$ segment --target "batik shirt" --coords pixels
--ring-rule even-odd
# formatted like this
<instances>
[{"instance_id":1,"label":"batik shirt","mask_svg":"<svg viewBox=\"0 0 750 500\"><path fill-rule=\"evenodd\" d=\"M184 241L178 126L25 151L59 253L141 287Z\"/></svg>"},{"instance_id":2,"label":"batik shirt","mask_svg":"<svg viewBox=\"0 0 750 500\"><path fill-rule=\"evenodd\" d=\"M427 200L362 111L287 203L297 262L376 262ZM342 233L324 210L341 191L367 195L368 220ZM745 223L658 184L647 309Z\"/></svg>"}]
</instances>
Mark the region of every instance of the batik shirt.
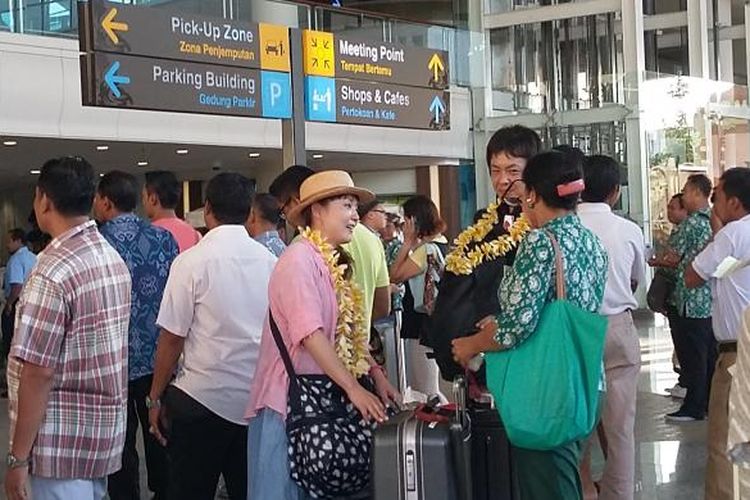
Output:
<instances>
[{"instance_id":1,"label":"batik shirt","mask_svg":"<svg viewBox=\"0 0 750 500\"><path fill-rule=\"evenodd\" d=\"M589 312L597 313L601 307L607 278L608 258L606 251L597 237L582 225L577 215L570 214L552 220L539 229L532 231L520 244L512 267L504 276L498 294L502 313L497 315L498 329L495 339L504 349L516 347L524 341L535 331L544 307L556 299L555 270L555 251L551 240L547 233L551 233L558 242L562 256L565 277L566 297L568 301Z\"/></svg>"},{"instance_id":2,"label":"batik shirt","mask_svg":"<svg viewBox=\"0 0 750 500\"><path fill-rule=\"evenodd\" d=\"M389 242L385 243L385 250L386 260L388 267L392 266L403 244L398 238L395 238ZM398 293L391 293L391 307L392 311L403 310L403 300L405 293L405 286L403 283L398 285Z\"/></svg>"},{"instance_id":3,"label":"batik shirt","mask_svg":"<svg viewBox=\"0 0 750 500\"><path fill-rule=\"evenodd\" d=\"M712 231L710 224L710 210L706 208L693 213L682 223L680 230L672 248L681 258L677 270L675 294L677 306L680 315L686 318L711 318L712 302L710 283L707 282L700 286L689 290L685 285L685 273L687 268L693 260L707 245L711 241Z\"/></svg>"},{"instance_id":4,"label":"batik shirt","mask_svg":"<svg viewBox=\"0 0 750 500\"><path fill-rule=\"evenodd\" d=\"M125 262L132 277L132 305L129 328L128 349L129 380L133 380L152 374L154 370L154 360L159 330L156 321L171 265L178 254L178 244L169 231L152 225L134 214L130 213L121 215L103 224L100 228L101 233L120 255Z\"/></svg>"}]
</instances>

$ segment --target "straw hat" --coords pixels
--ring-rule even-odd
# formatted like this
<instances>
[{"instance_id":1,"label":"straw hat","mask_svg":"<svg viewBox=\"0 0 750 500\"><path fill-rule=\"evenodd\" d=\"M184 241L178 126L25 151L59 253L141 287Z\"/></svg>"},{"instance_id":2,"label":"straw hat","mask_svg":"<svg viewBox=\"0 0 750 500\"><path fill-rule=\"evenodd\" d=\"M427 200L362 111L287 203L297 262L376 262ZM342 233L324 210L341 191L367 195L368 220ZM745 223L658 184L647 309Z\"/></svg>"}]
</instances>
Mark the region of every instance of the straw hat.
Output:
<instances>
[{"instance_id":1,"label":"straw hat","mask_svg":"<svg viewBox=\"0 0 750 500\"><path fill-rule=\"evenodd\" d=\"M306 208L317 202L330 198L351 195L357 197L360 203L367 203L375 199L375 195L370 191L356 187L348 173L338 170L318 172L311 176L302 183L300 190L300 203L287 213L287 221L296 226L302 226L305 222L302 214Z\"/></svg>"}]
</instances>

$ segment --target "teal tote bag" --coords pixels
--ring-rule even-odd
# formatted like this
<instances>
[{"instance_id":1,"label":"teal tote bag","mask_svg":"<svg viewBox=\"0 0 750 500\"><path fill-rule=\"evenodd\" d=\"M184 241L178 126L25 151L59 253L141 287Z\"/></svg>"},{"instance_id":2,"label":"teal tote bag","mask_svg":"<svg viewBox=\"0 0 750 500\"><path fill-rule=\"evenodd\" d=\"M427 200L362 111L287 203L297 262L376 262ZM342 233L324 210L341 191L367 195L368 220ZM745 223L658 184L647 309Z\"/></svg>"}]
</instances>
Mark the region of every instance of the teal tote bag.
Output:
<instances>
[{"instance_id":1,"label":"teal tote bag","mask_svg":"<svg viewBox=\"0 0 750 500\"><path fill-rule=\"evenodd\" d=\"M486 354L487 385L494 397L510 441L516 447L537 450L549 450L590 435L598 421L599 389L603 366L603 356L607 324L607 317L586 311L566 300L564 270L560 249L554 236L548 233L555 250L557 299L546 305L536 329L521 345L514 349Z\"/></svg>"}]
</instances>

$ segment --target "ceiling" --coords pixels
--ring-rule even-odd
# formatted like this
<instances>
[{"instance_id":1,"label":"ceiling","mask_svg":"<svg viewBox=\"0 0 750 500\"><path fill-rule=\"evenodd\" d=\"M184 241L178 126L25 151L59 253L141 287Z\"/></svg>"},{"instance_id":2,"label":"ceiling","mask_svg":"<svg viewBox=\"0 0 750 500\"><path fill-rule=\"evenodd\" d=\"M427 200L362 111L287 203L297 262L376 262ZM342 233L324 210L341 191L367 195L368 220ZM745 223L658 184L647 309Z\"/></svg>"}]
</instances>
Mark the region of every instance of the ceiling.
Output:
<instances>
[{"instance_id":1,"label":"ceiling","mask_svg":"<svg viewBox=\"0 0 750 500\"><path fill-rule=\"evenodd\" d=\"M0 137L0 190L34 184L34 175L30 171L41 168L46 159L63 156L84 156L93 165L97 172L102 173L115 169L123 170L136 174L152 170L173 170L184 180L206 180L219 171L237 171L254 178L265 172L280 170L283 155L280 150L195 145L111 142L15 137ZM454 160L442 158L430 158L338 152L308 152L307 165L317 169L341 168L350 171L397 170L421 165L440 164L457 164ZM106 151L98 151L96 146L109 146ZM177 149L187 149L187 154L177 154ZM4 145L8 141L16 141L15 146ZM139 161L147 161L149 165L139 166ZM251 153L261 155L254 158L249 157Z\"/></svg>"}]
</instances>

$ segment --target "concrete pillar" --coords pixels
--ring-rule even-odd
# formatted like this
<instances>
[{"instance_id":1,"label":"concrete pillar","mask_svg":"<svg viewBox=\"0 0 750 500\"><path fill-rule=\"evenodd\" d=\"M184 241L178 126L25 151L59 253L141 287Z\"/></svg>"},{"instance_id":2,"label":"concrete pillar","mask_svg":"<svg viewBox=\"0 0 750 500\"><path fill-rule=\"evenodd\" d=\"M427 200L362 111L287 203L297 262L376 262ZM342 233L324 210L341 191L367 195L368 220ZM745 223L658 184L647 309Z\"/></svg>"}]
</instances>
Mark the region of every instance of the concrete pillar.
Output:
<instances>
[{"instance_id":1,"label":"concrete pillar","mask_svg":"<svg viewBox=\"0 0 750 500\"><path fill-rule=\"evenodd\" d=\"M473 50L470 59L470 67L472 83L476 90L472 94L472 100L474 123L477 124L481 118L492 116L492 65L490 35L490 31L484 28L484 2L480 0L468 0L469 26L471 33ZM475 126L473 131L475 174L477 208L483 208L495 200L496 196L492 188L485 159L486 145L493 131L484 131ZM513 71L513 67L506 70Z\"/></svg>"},{"instance_id":2,"label":"concrete pillar","mask_svg":"<svg viewBox=\"0 0 750 500\"><path fill-rule=\"evenodd\" d=\"M688 37L690 77L710 78L709 61L709 40L708 36L709 4L709 0L687 0L688 22Z\"/></svg>"},{"instance_id":3,"label":"concrete pillar","mask_svg":"<svg viewBox=\"0 0 750 500\"><path fill-rule=\"evenodd\" d=\"M649 184L648 180L649 166L646 135L641 125L641 118L639 104L639 96L645 72L644 34L642 1L622 0L623 55L626 80L625 104L631 111L626 120L626 137L630 216L643 227L648 242L651 238L649 208Z\"/></svg>"},{"instance_id":4,"label":"concrete pillar","mask_svg":"<svg viewBox=\"0 0 750 500\"><path fill-rule=\"evenodd\" d=\"M718 80L728 82L734 82L734 69L733 44L732 40L719 41L719 69ZM720 27L728 27L732 25L732 19L731 6L732 0L718 0L718 22L713 23L716 30Z\"/></svg>"}]
</instances>

